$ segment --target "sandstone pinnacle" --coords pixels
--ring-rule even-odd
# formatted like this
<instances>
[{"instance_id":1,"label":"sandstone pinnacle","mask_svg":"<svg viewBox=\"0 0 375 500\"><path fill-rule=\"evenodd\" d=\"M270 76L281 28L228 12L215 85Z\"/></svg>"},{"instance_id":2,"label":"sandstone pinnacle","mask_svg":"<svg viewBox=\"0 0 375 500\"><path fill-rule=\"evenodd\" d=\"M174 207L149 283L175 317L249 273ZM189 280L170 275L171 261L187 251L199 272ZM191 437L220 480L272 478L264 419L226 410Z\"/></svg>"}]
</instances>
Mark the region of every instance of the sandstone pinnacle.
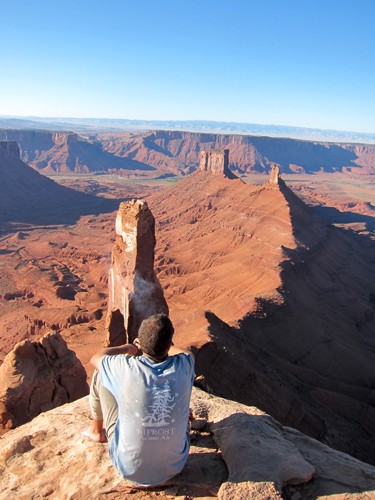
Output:
<instances>
[{"instance_id":1,"label":"sandstone pinnacle","mask_svg":"<svg viewBox=\"0 0 375 500\"><path fill-rule=\"evenodd\" d=\"M155 225L155 220L146 202L139 200L121 203L116 218L116 239L112 254L112 261L109 273L109 298L107 319L106 324L108 345L113 346L133 341L136 337L141 322L150 315L158 313L168 314L168 307L164 297L162 289L154 271Z\"/></svg>"}]
</instances>

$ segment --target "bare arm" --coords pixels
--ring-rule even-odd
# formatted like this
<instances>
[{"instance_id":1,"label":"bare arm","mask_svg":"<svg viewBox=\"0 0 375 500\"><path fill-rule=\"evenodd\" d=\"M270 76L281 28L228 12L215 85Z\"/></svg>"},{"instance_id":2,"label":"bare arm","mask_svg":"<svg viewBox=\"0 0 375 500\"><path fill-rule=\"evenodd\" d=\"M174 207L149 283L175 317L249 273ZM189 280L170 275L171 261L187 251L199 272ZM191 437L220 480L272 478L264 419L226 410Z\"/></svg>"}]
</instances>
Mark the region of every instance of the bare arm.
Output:
<instances>
[{"instance_id":1,"label":"bare arm","mask_svg":"<svg viewBox=\"0 0 375 500\"><path fill-rule=\"evenodd\" d=\"M95 368L99 369L100 362L103 357L107 355L111 356L121 354L126 354L134 356L138 353L138 347L133 344L126 344L116 347L112 347L104 349L94 354L91 359L90 362Z\"/></svg>"}]
</instances>

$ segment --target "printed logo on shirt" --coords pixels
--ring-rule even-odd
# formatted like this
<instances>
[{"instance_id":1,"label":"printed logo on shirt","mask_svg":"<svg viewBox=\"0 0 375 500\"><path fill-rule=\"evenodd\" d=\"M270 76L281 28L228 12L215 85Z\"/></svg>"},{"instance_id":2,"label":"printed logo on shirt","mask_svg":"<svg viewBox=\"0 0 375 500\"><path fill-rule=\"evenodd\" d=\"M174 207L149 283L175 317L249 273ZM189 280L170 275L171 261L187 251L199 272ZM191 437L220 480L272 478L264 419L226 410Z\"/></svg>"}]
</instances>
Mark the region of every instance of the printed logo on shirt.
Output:
<instances>
[{"instance_id":1,"label":"printed logo on shirt","mask_svg":"<svg viewBox=\"0 0 375 500\"><path fill-rule=\"evenodd\" d=\"M151 391L153 400L149 406L149 410L145 417L142 420L142 427L161 427L170 425L174 421L171 418L171 413L176 403L174 403L175 397L171 395L171 389L168 381L166 381L160 390L158 386L154 386Z\"/></svg>"}]
</instances>

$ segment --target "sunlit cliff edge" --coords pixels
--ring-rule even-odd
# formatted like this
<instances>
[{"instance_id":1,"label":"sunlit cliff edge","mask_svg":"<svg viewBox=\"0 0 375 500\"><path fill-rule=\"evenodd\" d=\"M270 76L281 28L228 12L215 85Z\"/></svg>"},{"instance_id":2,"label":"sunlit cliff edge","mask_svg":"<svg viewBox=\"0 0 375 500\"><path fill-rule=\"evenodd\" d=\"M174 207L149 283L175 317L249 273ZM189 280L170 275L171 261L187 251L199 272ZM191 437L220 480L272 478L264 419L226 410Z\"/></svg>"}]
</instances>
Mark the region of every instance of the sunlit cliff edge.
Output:
<instances>
[{"instance_id":1,"label":"sunlit cliff edge","mask_svg":"<svg viewBox=\"0 0 375 500\"><path fill-rule=\"evenodd\" d=\"M158 498L209 498L217 496L222 499L280 499L283 491L283 498L304 499L322 498L349 499L375 499L375 467L361 462L343 453L335 451L291 428L283 427L267 415L257 409L209 395L198 389L194 389L191 406L196 419L192 424L197 430L191 430L191 448L188 461L182 473L171 480L167 486L157 489ZM107 445L88 442L80 436L80 430L86 425L89 414L87 397L39 415L31 422L11 431L1 438L0 467L1 480L0 498L17 499L33 498L92 499L146 498L153 494L135 490L130 483L121 479L110 462Z\"/></svg>"}]
</instances>

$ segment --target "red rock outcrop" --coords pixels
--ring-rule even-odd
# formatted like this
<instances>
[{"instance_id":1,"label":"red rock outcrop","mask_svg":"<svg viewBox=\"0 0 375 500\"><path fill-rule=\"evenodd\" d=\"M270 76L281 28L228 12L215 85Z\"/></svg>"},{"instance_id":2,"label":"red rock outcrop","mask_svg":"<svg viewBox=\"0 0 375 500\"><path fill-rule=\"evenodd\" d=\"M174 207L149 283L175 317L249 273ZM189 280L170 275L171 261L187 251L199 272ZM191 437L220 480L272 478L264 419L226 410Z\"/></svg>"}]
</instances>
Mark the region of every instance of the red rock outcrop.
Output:
<instances>
[{"instance_id":1,"label":"red rock outcrop","mask_svg":"<svg viewBox=\"0 0 375 500\"><path fill-rule=\"evenodd\" d=\"M200 155L199 168L202 171L224 176L222 177L235 178L237 177L230 171L229 166L229 152L228 148L223 150L201 151Z\"/></svg>"},{"instance_id":2,"label":"red rock outcrop","mask_svg":"<svg viewBox=\"0 0 375 500\"><path fill-rule=\"evenodd\" d=\"M126 342L132 342L136 337L141 322L150 315L158 313L168 313L168 307L164 297L162 289L154 271L155 225L155 220L146 202L138 200L121 203L116 219L116 241L113 249L111 266L109 274L109 293L108 312L106 324L107 334L107 344L111 346L121 345Z\"/></svg>"},{"instance_id":3,"label":"red rock outcrop","mask_svg":"<svg viewBox=\"0 0 375 500\"><path fill-rule=\"evenodd\" d=\"M29 421L40 413L80 398L88 393L88 386L86 380L86 373L81 363L77 358L74 352L68 349L66 344L59 333L55 332L46 334L38 341L33 342L26 340L19 343L13 349L5 358L3 363L0 367L0 432L14 428Z\"/></svg>"}]
</instances>

